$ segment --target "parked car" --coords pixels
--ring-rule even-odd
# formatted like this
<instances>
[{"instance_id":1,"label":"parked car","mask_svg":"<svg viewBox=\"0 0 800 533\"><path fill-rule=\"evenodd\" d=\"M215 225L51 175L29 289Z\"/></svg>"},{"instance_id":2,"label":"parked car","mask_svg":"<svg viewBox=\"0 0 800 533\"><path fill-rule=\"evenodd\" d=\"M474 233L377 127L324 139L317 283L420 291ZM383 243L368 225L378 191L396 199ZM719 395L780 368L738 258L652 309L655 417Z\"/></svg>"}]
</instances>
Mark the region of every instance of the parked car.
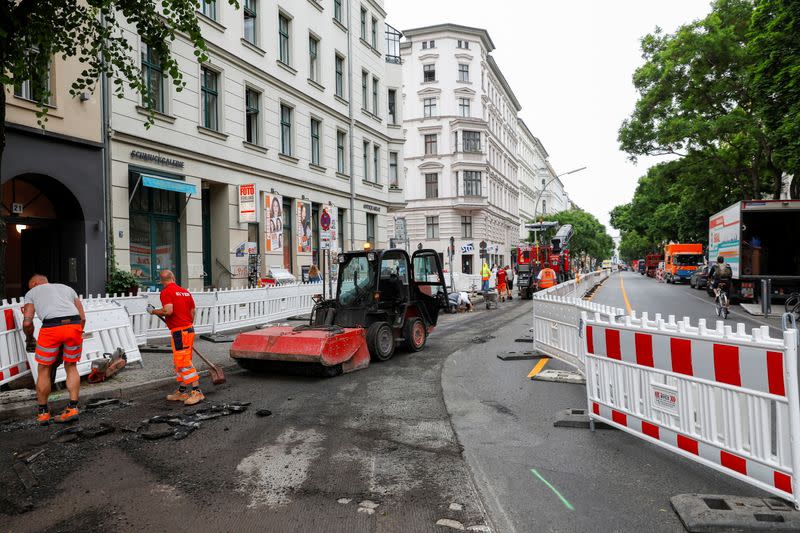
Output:
<instances>
[{"instance_id":1,"label":"parked car","mask_svg":"<svg viewBox=\"0 0 800 533\"><path fill-rule=\"evenodd\" d=\"M689 283L690 287L700 290L707 287L708 282L708 278L709 266L703 266L695 270L690 278Z\"/></svg>"},{"instance_id":2,"label":"parked car","mask_svg":"<svg viewBox=\"0 0 800 533\"><path fill-rule=\"evenodd\" d=\"M643 275L646 273L646 263L644 259L638 261L638 272Z\"/></svg>"}]
</instances>

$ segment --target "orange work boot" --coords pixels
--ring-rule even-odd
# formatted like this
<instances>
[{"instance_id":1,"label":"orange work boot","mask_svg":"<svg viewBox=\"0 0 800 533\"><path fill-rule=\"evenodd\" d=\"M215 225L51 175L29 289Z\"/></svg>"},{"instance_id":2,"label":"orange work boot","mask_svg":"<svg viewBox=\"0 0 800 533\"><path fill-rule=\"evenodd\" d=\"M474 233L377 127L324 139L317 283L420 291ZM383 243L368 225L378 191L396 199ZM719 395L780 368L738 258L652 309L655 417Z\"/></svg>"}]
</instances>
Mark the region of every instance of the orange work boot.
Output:
<instances>
[{"instance_id":1,"label":"orange work boot","mask_svg":"<svg viewBox=\"0 0 800 533\"><path fill-rule=\"evenodd\" d=\"M66 407L63 412L54 419L56 423L67 423L77 421L79 416L79 412L77 408Z\"/></svg>"},{"instance_id":2,"label":"orange work boot","mask_svg":"<svg viewBox=\"0 0 800 533\"><path fill-rule=\"evenodd\" d=\"M188 397L183 403L188 406L194 405L206 399L202 392L198 389L192 389L192 390Z\"/></svg>"},{"instance_id":3,"label":"orange work boot","mask_svg":"<svg viewBox=\"0 0 800 533\"><path fill-rule=\"evenodd\" d=\"M167 401L178 401L182 402L186 401L189 397L188 393L184 391L177 390L172 393L166 396Z\"/></svg>"},{"instance_id":4,"label":"orange work boot","mask_svg":"<svg viewBox=\"0 0 800 533\"><path fill-rule=\"evenodd\" d=\"M37 416L37 423L40 425L44 426L49 425L50 422L52 417L50 412L49 410L47 411L42 413L38 413Z\"/></svg>"}]
</instances>

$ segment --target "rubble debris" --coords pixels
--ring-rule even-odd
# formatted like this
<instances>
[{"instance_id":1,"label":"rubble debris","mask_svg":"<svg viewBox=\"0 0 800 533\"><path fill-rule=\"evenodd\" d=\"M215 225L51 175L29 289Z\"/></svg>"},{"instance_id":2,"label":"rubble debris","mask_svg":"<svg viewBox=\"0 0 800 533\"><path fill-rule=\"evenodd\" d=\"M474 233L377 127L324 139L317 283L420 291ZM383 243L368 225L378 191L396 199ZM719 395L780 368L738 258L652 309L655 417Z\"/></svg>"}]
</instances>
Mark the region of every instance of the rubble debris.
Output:
<instances>
[{"instance_id":1,"label":"rubble debris","mask_svg":"<svg viewBox=\"0 0 800 533\"><path fill-rule=\"evenodd\" d=\"M38 485L38 481L26 464L20 461L15 461L13 464L13 468L17 475L20 480L28 491L29 491L34 487Z\"/></svg>"},{"instance_id":2,"label":"rubble debris","mask_svg":"<svg viewBox=\"0 0 800 533\"><path fill-rule=\"evenodd\" d=\"M118 398L94 398L85 405L85 409L90 410L98 409L104 407L111 405L117 405L121 403L121 400Z\"/></svg>"},{"instance_id":3,"label":"rubble debris","mask_svg":"<svg viewBox=\"0 0 800 533\"><path fill-rule=\"evenodd\" d=\"M260 417L263 417L270 416L273 412L267 409L260 409L256 411L256 415Z\"/></svg>"},{"instance_id":4,"label":"rubble debris","mask_svg":"<svg viewBox=\"0 0 800 533\"><path fill-rule=\"evenodd\" d=\"M57 431L50 436L50 439L55 441L59 443L64 443L73 441L78 439L80 433L84 431L84 428L81 426L72 426L61 430Z\"/></svg>"},{"instance_id":5,"label":"rubble debris","mask_svg":"<svg viewBox=\"0 0 800 533\"><path fill-rule=\"evenodd\" d=\"M436 525L448 527L454 529L461 530L465 530L464 525L460 522L455 520L449 519L441 519L436 522Z\"/></svg>"},{"instance_id":6,"label":"rubble debris","mask_svg":"<svg viewBox=\"0 0 800 533\"><path fill-rule=\"evenodd\" d=\"M451 503L449 506L449 510L454 511L461 511L463 510L463 506L461 504L455 503Z\"/></svg>"},{"instance_id":7,"label":"rubble debris","mask_svg":"<svg viewBox=\"0 0 800 533\"><path fill-rule=\"evenodd\" d=\"M151 426L168 426L163 429L141 433L142 437L148 440L156 440L171 436L176 440L183 440L202 426L201 422L240 413L246 411L251 402L233 402L220 405L212 404L196 409L186 411L182 414L164 414L156 415L144 420L136 432ZM225 432L230 428L224 427Z\"/></svg>"},{"instance_id":8,"label":"rubble debris","mask_svg":"<svg viewBox=\"0 0 800 533\"><path fill-rule=\"evenodd\" d=\"M79 433L81 437L92 438L96 438L108 434L113 433L116 429L115 427L109 424L105 423L100 423L99 425L86 428L83 432Z\"/></svg>"},{"instance_id":9,"label":"rubble debris","mask_svg":"<svg viewBox=\"0 0 800 533\"><path fill-rule=\"evenodd\" d=\"M157 440L168 437L174 435L175 431L173 427L167 426L166 427L142 433L141 435L143 439L150 440Z\"/></svg>"},{"instance_id":10,"label":"rubble debris","mask_svg":"<svg viewBox=\"0 0 800 533\"><path fill-rule=\"evenodd\" d=\"M46 449L42 448L35 451L33 450L29 450L24 452L14 453L15 459L22 461L26 464L30 464L43 454Z\"/></svg>"},{"instance_id":11,"label":"rubble debris","mask_svg":"<svg viewBox=\"0 0 800 533\"><path fill-rule=\"evenodd\" d=\"M337 503L342 504L348 504L353 500L350 498L341 498L337 500Z\"/></svg>"},{"instance_id":12,"label":"rubble debris","mask_svg":"<svg viewBox=\"0 0 800 533\"><path fill-rule=\"evenodd\" d=\"M496 337L492 335L487 335L485 336L477 336L472 338L471 342L477 344L482 344L487 342L492 339L495 339Z\"/></svg>"}]
</instances>

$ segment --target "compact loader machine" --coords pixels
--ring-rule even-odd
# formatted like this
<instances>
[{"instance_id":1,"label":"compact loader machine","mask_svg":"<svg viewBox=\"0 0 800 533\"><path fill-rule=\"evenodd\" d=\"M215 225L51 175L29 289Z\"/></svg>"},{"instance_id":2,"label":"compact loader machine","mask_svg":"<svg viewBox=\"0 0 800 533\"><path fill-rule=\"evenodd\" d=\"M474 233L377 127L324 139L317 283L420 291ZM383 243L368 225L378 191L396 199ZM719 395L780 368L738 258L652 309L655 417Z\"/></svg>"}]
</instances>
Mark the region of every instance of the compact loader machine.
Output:
<instances>
[{"instance_id":1,"label":"compact loader machine","mask_svg":"<svg viewBox=\"0 0 800 533\"><path fill-rule=\"evenodd\" d=\"M242 368L253 368L261 361L279 361L321 365L324 374L330 376L365 368L369 365L370 360L385 361L393 356L397 345L401 343L411 351L423 350L429 334L437 324L439 310L449 307L439 253L428 249L418 250L410 257L403 249L371 250L368 246L362 251L338 254L338 283L335 298L324 300L317 295L309 324L296 327L274 326L238 335L230 349L230 355Z\"/></svg>"}]
</instances>

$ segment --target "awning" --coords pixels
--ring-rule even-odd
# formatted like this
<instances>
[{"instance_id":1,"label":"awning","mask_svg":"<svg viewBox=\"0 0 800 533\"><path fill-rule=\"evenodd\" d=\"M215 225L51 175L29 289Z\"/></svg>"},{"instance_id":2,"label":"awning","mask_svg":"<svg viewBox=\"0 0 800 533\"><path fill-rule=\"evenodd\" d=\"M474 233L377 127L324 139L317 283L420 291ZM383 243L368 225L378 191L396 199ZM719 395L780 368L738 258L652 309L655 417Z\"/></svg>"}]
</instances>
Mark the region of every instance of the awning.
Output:
<instances>
[{"instance_id":1,"label":"awning","mask_svg":"<svg viewBox=\"0 0 800 533\"><path fill-rule=\"evenodd\" d=\"M148 187L192 195L196 194L196 186L181 180L153 176L142 174L141 177L143 186Z\"/></svg>"}]
</instances>

